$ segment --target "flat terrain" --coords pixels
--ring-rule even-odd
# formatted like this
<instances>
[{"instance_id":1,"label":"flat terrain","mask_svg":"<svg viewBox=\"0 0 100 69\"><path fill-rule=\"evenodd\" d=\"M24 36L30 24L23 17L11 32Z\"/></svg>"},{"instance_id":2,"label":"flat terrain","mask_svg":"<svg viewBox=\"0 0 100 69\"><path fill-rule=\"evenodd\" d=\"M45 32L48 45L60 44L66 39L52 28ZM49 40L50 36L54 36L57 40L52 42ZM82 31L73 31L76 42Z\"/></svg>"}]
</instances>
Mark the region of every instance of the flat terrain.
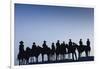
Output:
<instances>
[{"instance_id":1,"label":"flat terrain","mask_svg":"<svg viewBox=\"0 0 100 69\"><path fill-rule=\"evenodd\" d=\"M64 63L73 62L77 62L90 61L94 61L94 56L91 56L87 57L82 57L77 60L68 59L56 61L51 61L47 62L49 61L35 63L29 63L29 65L40 64L44 64L57 63Z\"/></svg>"}]
</instances>

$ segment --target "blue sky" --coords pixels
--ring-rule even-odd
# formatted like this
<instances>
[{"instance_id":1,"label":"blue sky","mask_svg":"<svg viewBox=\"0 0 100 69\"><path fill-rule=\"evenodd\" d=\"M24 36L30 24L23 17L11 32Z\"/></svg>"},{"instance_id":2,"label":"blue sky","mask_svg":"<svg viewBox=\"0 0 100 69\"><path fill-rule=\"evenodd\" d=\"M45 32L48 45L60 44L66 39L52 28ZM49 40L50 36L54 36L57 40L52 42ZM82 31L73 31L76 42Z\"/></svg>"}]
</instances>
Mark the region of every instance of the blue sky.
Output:
<instances>
[{"instance_id":1,"label":"blue sky","mask_svg":"<svg viewBox=\"0 0 100 69\"><path fill-rule=\"evenodd\" d=\"M68 7L52 6L43 5L21 4L15 4L15 44L14 48L15 54L14 52L15 58L15 65L16 63L16 56L18 53L19 41L23 40L26 48L27 46L31 48L33 42L36 42L36 44L41 46L43 42L43 40L46 40L49 47L51 47L51 43L53 42L57 42L55 41L60 40L60 42L65 41L67 44L69 39L71 38L74 42L78 43L79 39L82 38L85 45L86 41L86 39L89 38L91 42L91 47L93 48L94 31L94 9L92 8L73 7ZM93 56L93 51L92 54Z\"/></svg>"}]
</instances>

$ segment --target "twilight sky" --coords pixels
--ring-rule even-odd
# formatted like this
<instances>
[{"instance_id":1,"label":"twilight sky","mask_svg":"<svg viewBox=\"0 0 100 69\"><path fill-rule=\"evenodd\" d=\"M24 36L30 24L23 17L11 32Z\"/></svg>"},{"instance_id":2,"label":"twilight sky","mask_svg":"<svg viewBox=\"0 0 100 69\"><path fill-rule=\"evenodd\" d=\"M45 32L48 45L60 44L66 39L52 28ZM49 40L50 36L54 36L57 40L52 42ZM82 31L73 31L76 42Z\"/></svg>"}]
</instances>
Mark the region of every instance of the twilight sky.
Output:
<instances>
[{"instance_id":1,"label":"twilight sky","mask_svg":"<svg viewBox=\"0 0 100 69\"><path fill-rule=\"evenodd\" d=\"M28 47L32 48L32 43L35 42L36 42L36 44L41 46L44 40L46 40L49 47L51 47L51 43L54 42L56 43L57 40L60 40L60 42L65 41L67 44L70 37L74 42L78 43L80 38L84 39L83 40L83 43L86 44L87 37L88 38L89 38L91 42L91 46L92 50L91 55L93 55L94 50L93 52L94 29L94 9L92 8L73 7L64 7L54 6L40 5L24 4L15 4L15 41L14 52L15 59L14 57L15 63L16 64L18 64L16 59L16 55L18 54L19 43L22 39L24 42L25 48Z\"/></svg>"}]
</instances>

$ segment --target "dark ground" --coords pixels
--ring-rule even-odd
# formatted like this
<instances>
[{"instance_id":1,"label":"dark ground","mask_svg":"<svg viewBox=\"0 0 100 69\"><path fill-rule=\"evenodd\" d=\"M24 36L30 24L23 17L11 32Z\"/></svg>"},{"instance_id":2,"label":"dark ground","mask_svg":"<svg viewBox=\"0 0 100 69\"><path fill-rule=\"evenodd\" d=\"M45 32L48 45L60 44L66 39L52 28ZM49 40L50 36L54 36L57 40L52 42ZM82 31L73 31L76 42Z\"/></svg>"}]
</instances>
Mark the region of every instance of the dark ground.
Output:
<instances>
[{"instance_id":1,"label":"dark ground","mask_svg":"<svg viewBox=\"0 0 100 69\"><path fill-rule=\"evenodd\" d=\"M78 59L80 60L75 60L73 61L72 59L68 59L56 61L50 61L48 62L49 61L35 63L29 63L29 65L40 64L44 64L57 63L64 63L73 62L77 62L90 61L94 61L94 56L91 56L87 57L82 57Z\"/></svg>"}]
</instances>

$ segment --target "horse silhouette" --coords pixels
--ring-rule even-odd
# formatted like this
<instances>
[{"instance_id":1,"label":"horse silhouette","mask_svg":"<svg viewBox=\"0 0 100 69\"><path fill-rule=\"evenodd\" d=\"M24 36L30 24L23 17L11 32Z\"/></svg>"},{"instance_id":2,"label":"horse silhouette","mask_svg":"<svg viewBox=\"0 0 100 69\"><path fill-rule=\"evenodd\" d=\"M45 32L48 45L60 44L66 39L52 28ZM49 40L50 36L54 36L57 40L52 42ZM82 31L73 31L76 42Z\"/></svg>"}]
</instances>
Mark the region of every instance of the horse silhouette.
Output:
<instances>
[{"instance_id":1,"label":"horse silhouette","mask_svg":"<svg viewBox=\"0 0 100 69\"><path fill-rule=\"evenodd\" d=\"M87 47L86 45L86 52L85 50L86 54L87 58L90 54L91 49L90 44L90 42L89 37L86 42Z\"/></svg>"},{"instance_id":2,"label":"horse silhouette","mask_svg":"<svg viewBox=\"0 0 100 69\"><path fill-rule=\"evenodd\" d=\"M36 56L37 48L35 42L33 42L32 49L31 57L32 55L31 60L31 62L34 63L34 57Z\"/></svg>"},{"instance_id":3,"label":"horse silhouette","mask_svg":"<svg viewBox=\"0 0 100 69\"><path fill-rule=\"evenodd\" d=\"M33 42L32 49L32 55L33 59L32 57L33 61L32 63L34 63L34 56L36 59L36 63L38 63L38 58L41 53L42 55L42 47L38 46L40 45L36 46L36 44L37 43Z\"/></svg>"},{"instance_id":4,"label":"horse silhouette","mask_svg":"<svg viewBox=\"0 0 100 69\"><path fill-rule=\"evenodd\" d=\"M90 40L88 39L87 38L86 45L83 44L82 39L79 40L79 46L77 43L73 42L72 41L70 38L68 44L64 41L61 43L60 44L60 40L56 40L58 41L56 43L52 42L51 47L52 48L48 47L48 46L45 40L43 42L42 47L38 45L37 46L35 42L33 42L32 47L33 48L26 47L25 51L24 48L24 42L22 41L19 42L19 51L17 56L18 62L19 60L19 65L30 64L31 63L38 63L39 62L38 58L41 53L42 56L42 62L44 62L44 55L48 55L47 56L48 61L46 62L55 61L56 62L62 60L66 60L65 54L66 55L67 54L68 55L68 59L72 59L72 61L77 60L79 60L80 59L83 52L85 52L85 57L88 57L90 54L91 49L90 44ZM35 57L36 61L36 62L34 60ZM77 50L77 54L76 52Z\"/></svg>"},{"instance_id":5,"label":"horse silhouette","mask_svg":"<svg viewBox=\"0 0 100 69\"><path fill-rule=\"evenodd\" d=\"M25 62L25 54L24 47L23 43L25 42L21 41L18 43L20 43L19 48L19 52L17 56L18 62L19 60L19 65L26 63Z\"/></svg>"},{"instance_id":6,"label":"horse silhouette","mask_svg":"<svg viewBox=\"0 0 100 69\"><path fill-rule=\"evenodd\" d=\"M54 41L51 46L50 55L51 60L52 62L55 58L55 54L56 50L54 43Z\"/></svg>"},{"instance_id":7,"label":"horse silhouette","mask_svg":"<svg viewBox=\"0 0 100 69\"><path fill-rule=\"evenodd\" d=\"M31 55L31 50L28 46L25 51L25 57L24 57L26 61L25 65L26 64L29 64L29 59Z\"/></svg>"},{"instance_id":8,"label":"horse silhouette","mask_svg":"<svg viewBox=\"0 0 100 69\"><path fill-rule=\"evenodd\" d=\"M68 58L71 58L70 54L72 54L72 60L75 60L76 59L77 61L76 49L77 51L77 44L71 41L73 40L69 39L69 43L67 44L66 45L67 50ZM74 57L75 55L75 58Z\"/></svg>"},{"instance_id":9,"label":"horse silhouette","mask_svg":"<svg viewBox=\"0 0 100 69\"><path fill-rule=\"evenodd\" d=\"M63 60L65 59L66 49L66 45L64 41L63 42L62 44L61 42L60 49L60 53L62 57L62 61Z\"/></svg>"},{"instance_id":10,"label":"horse silhouette","mask_svg":"<svg viewBox=\"0 0 100 69\"><path fill-rule=\"evenodd\" d=\"M58 59L61 51L60 46L60 42L61 41L57 40L56 47L56 62Z\"/></svg>"},{"instance_id":11,"label":"horse silhouette","mask_svg":"<svg viewBox=\"0 0 100 69\"><path fill-rule=\"evenodd\" d=\"M50 48L46 45L46 41L44 41L42 47L42 62L44 62L44 56L46 53L47 56L49 62L50 60Z\"/></svg>"},{"instance_id":12,"label":"horse silhouette","mask_svg":"<svg viewBox=\"0 0 100 69\"><path fill-rule=\"evenodd\" d=\"M42 52L42 48L38 45L36 48L35 57L36 57L36 61L38 64L38 58L39 56Z\"/></svg>"},{"instance_id":13,"label":"horse silhouette","mask_svg":"<svg viewBox=\"0 0 100 69\"><path fill-rule=\"evenodd\" d=\"M88 38L86 44L88 45L83 45L82 39L80 39L78 49L77 47L78 51L78 55L80 59L82 53L85 52L86 57L88 57L91 50L90 43L89 39Z\"/></svg>"}]
</instances>

